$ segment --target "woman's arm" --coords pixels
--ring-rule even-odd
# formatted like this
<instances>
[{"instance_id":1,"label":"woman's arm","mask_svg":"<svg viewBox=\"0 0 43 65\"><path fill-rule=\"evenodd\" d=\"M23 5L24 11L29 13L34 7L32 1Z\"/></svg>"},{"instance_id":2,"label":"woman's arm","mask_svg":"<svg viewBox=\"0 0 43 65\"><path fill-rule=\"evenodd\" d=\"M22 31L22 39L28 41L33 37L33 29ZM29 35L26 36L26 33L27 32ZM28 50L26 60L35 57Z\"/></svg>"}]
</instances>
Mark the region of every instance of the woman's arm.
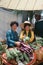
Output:
<instances>
[{"instance_id":1,"label":"woman's arm","mask_svg":"<svg viewBox=\"0 0 43 65\"><path fill-rule=\"evenodd\" d=\"M8 45L12 45L12 47L15 43L15 41L11 40L10 32L7 32L6 34L6 38L9 43L8 44Z\"/></svg>"},{"instance_id":2,"label":"woman's arm","mask_svg":"<svg viewBox=\"0 0 43 65\"><path fill-rule=\"evenodd\" d=\"M20 35L20 39L23 40L24 36L24 34L23 36L24 31L21 31Z\"/></svg>"},{"instance_id":3,"label":"woman's arm","mask_svg":"<svg viewBox=\"0 0 43 65\"><path fill-rule=\"evenodd\" d=\"M29 41L29 42L33 42L35 35L34 37L34 33L35 32L31 31L31 37Z\"/></svg>"}]
</instances>

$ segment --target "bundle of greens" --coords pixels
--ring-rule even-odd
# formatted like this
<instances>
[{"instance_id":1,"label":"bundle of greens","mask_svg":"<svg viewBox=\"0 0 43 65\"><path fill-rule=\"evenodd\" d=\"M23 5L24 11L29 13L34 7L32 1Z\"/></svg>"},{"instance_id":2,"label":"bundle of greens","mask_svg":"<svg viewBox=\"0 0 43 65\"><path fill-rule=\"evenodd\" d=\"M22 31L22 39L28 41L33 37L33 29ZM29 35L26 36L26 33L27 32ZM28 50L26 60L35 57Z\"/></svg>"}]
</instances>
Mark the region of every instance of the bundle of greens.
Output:
<instances>
[{"instance_id":1,"label":"bundle of greens","mask_svg":"<svg viewBox=\"0 0 43 65\"><path fill-rule=\"evenodd\" d=\"M39 48L43 47L43 38L37 38L36 41L30 44L31 47L36 50L41 49Z\"/></svg>"}]
</instances>

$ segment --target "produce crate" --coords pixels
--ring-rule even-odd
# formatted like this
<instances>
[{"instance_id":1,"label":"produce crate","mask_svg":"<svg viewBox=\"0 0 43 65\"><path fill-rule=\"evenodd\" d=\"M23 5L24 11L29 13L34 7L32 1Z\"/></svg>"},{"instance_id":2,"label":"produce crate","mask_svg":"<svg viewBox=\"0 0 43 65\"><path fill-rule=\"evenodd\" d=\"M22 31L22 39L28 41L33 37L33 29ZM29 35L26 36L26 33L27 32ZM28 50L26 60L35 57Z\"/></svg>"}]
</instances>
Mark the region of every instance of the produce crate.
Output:
<instances>
[{"instance_id":1,"label":"produce crate","mask_svg":"<svg viewBox=\"0 0 43 65\"><path fill-rule=\"evenodd\" d=\"M11 64L7 61L6 54L7 53L3 53L2 58L2 62L6 65L13 65ZM33 65L36 61L36 55L37 54L33 53L33 60L32 60L26 65Z\"/></svg>"}]
</instances>

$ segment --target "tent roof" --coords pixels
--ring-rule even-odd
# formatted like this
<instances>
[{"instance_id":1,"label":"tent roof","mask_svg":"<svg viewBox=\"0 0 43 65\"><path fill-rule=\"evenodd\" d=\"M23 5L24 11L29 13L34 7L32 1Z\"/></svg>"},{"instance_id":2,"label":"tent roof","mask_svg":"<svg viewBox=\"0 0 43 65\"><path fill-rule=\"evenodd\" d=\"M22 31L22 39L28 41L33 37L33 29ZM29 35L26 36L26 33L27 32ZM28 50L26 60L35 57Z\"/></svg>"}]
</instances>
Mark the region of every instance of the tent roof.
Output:
<instances>
[{"instance_id":1,"label":"tent roof","mask_svg":"<svg viewBox=\"0 0 43 65\"><path fill-rule=\"evenodd\" d=\"M43 10L43 0L0 0L0 7L8 8L8 9L21 10L28 10L26 11L31 10Z\"/></svg>"}]
</instances>

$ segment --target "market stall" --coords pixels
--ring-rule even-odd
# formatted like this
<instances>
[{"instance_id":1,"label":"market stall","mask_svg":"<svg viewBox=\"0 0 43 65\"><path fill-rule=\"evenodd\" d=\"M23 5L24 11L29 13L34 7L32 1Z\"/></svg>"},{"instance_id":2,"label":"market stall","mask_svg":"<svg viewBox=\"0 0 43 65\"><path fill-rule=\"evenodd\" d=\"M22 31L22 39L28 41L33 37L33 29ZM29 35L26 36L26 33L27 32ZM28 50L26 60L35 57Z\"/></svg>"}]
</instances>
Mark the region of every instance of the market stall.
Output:
<instances>
[{"instance_id":1,"label":"market stall","mask_svg":"<svg viewBox=\"0 0 43 65\"><path fill-rule=\"evenodd\" d=\"M33 48L33 60L32 60L28 63L25 65L32 65L30 64L34 65L37 64L38 65L39 63L40 61L40 63L43 62L43 46L42 48L43 44L43 41L42 43L43 39L38 37L37 36L37 41L32 44L29 45ZM11 65L12 65L12 62L14 62L15 64L16 65L18 64L15 62L15 60L8 61L7 58L5 50L4 49L4 53L3 53L1 58L2 60L2 64ZM9 50L13 51L10 49L14 49L15 48L9 48ZM7 49L8 51L7 47L3 46ZM36 42L37 42L37 43L36 44ZM8 53L8 52L7 51L7 53Z\"/></svg>"},{"instance_id":2,"label":"market stall","mask_svg":"<svg viewBox=\"0 0 43 65\"><path fill-rule=\"evenodd\" d=\"M2 43L0 43L0 60L2 65L5 64L5 65L21 65L17 63L21 63L21 60L22 60L22 65L35 65L35 64L39 64L39 62L43 62L43 38L39 38L40 37L36 38L36 40L35 41L29 44L30 45L30 47L28 45L25 48L27 48L25 49L23 48L25 45L23 47L21 47L22 45L20 46L20 48L16 48L16 49L14 47L11 49L11 48L8 48L5 43L6 43L6 40L2 40L2 39L0 39L0 42L2 42ZM43 10L43 0L24 0L22 1L22 0L10 0L8 1L8 0L5 1L5 0L0 0L0 8L5 8L6 10L10 10L10 11L15 10L16 11L17 10L17 11L35 11L35 10ZM23 61L28 61L26 63L23 63ZM30 55L31 55L32 52L32 59ZM20 55L20 58L17 57ZM4 47L2 43L4 43ZM30 51L32 49L32 50L30 54ZM23 53L21 53L21 49ZM20 59L20 62L18 62L19 60ZM25 56L25 59L24 59L24 56ZM25 53L27 53L27 55ZM29 56L26 56L29 55ZM14 49L12 50L12 49ZM14 51L12 52L12 51ZM17 60L15 61L15 60ZM13 5L12 4L13 4ZM10 17L11 18L11 17ZM28 47L29 47L29 48ZM28 49L27 49L28 48ZM17 51L17 52L16 51ZM16 53L15 53L16 52ZM16 53L17 53L17 54ZM14 55L13 54L14 54ZM21 54L21 55L20 55Z\"/></svg>"}]
</instances>

